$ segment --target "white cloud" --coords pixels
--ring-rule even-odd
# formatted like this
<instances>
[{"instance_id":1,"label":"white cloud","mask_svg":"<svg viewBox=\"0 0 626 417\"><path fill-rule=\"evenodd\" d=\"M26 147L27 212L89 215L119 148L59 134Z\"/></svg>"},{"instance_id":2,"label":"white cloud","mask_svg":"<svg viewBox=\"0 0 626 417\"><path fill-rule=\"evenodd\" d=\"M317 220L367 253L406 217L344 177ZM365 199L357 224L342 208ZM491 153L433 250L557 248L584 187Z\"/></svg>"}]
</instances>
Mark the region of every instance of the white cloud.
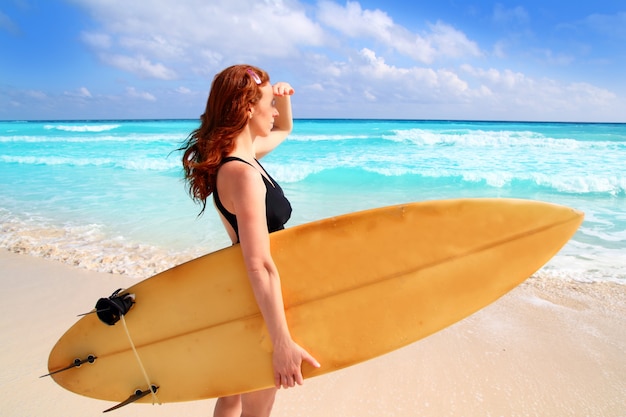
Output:
<instances>
[{"instance_id":1,"label":"white cloud","mask_svg":"<svg viewBox=\"0 0 626 417\"><path fill-rule=\"evenodd\" d=\"M84 34L83 39L92 46L107 50L111 44L117 51L116 55L108 58L107 62L119 68L135 71L144 66L144 76L166 79L171 78L171 73L185 71L190 68L197 72L206 64L211 65L213 74L218 66L223 66L223 57L230 60L251 59L262 57L292 57L298 54L300 46L322 45L324 36L322 29L306 15L304 7L294 1L270 0L181 0L174 5L170 0L154 0L147 2L120 0L72 0L87 9L102 26L97 32ZM148 61L172 61L168 73L156 68L146 71ZM142 60L135 58L130 63L129 56L142 56ZM106 32L109 39L103 38L101 32ZM142 65L137 65L137 61L143 61ZM205 63L201 57L208 58Z\"/></svg>"},{"instance_id":2,"label":"white cloud","mask_svg":"<svg viewBox=\"0 0 626 417\"><path fill-rule=\"evenodd\" d=\"M92 95L90 91L85 87L81 87L75 92L65 92L64 95L66 96L80 98L92 98Z\"/></svg>"},{"instance_id":3,"label":"white cloud","mask_svg":"<svg viewBox=\"0 0 626 417\"><path fill-rule=\"evenodd\" d=\"M494 22L502 25L519 24L525 24L529 22L530 18L528 13L525 8L521 6L517 6L513 8L507 8L501 4L496 4L494 8L493 14L492 18Z\"/></svg>"},{"instance_id":4,"label":"white cloud","mask_svg":"<svg viewBox=\"0 0 626 417\"><path fill-rule=\"evenodd\" d=\"M581 82L568 84L566 87L566 92L569 93L571 98L576 101L578 105L588 105L604 107L610 106L618 98L615 94L605 89L599 88L587 83Z\"/></svg>"},{"instance_id":5,"label":"white cloud","mask_svg":"<svg viewBox=\"0 0 626 417\"><path fill-rule=\"evenodd\" d=\"M506 50L508 46L508 41L503 40L499 40L494 44L492 54L493 56L501 59L505 59L507 56L507 52Z\"/></svg>"},{"instance_id":6,"label":"white cloud","mask_svg":"<svg viewBox=\"0 0 626 417\"><path fill-rule=\"evenodd\" d=\"M538 49L531 51L540 61L553 65L562 66L566 66L574 62L574 58L572 55L561 53L556 53L550 49Z\"/></svg>"},{"instance_id":7,"label":"white cloud","mask_svg":"<svg viewBox=\"0 0 626 417\"><path fill-rule=\"evenodd\" d=\"M105 33L87 32L82 32L80 36L81 40L88 45L94 48L99 49L111 49L112 43L111 36Z\"/></svg>"},{"instance_id":8,"label":"white cloud","mask_svg":"<svg viewBox=\"0 0 626 417\"><path fill-rule=\"evenodd\" d=\"M312 91L323 92L324 90L324 88L322 84L320 83L314 83L306 86L305 87L307 90Z\"/></svg>"},{"instance_id":9,"label":"white cloud","mask_svg":"<svg viewBox=\"0 0 626 417\"><path fill-rule=\"evenodd\" d=\"M87 88L83 87L82 86L79 90L80 95L84 97L88 97L88 98L92 97L92 96L90 92Z\"/></svg>"},{"instance_id":10,"label":"white cloud","mask_svg":"<svg viewBox=\"0 0 626 417\"><path fill-rule=\"evenodd\" d=\"M530 79L520 72L515 72L508 69L502 71L492 68L486 70L481 68L475 68L470 65L463 65L462 70L466 73L489 84L498 86L508 90L514 90L521 87L527 88L528 87L532 87Z\"/></svg>"},{"instance_id":11,"label":"white cloud","mask_svg":"<svg viewBox=\"0 0 626 417\"><path fill-rule=\"evenodd\" d=\"M149 92L145 92L139 91L134 87L127 87L126 92L127 96L134 99L139 99L149 101L156 101L156 97L150 93Z\"/></svg>"},{"instance_id":12,"label":"white cloud","mask_svg":"<svg viewBox=\"0 0 626 417\"><path fill-rule=\"evenodd\" d=\"M438 102L447 101L464 101L467 97L479 95L479 91L475 92L470 89L468 83L460 78L454 71L443 69L436 69L425 67L415 67L405 68L387 64L383 58L376 55L374 51L364 48L361 52L361 60L356 67L356 71L360 74L362 78L369 80L364 83L368 88L368 97L377 97L383 100L387 97L392 97L392 100L405 102L418 101L426 99Z\"/></svg>"},{"instance_id":13,"label":"white cloud","mask_svg":"<svg viewBox=\"0 0 626 417\"><path fill-rule=\"evenodd\" d=\"M176 39L172 39L158 34L153 35L141 38L133 36L121 36L118 40L120 46L130 51L140 51L151 56L161 59L171 60L184 58L186 52L183 44Z\"/></svg>"},{"instance_id":14,"label":"white cloud","mask_svg":"<svg viewBox=\"0 0 626 417\"><path fill-rule=\"evenodd\" d=\"M169 0L155 0L148 2L128 2L124 0L72 0L88 9L93 17L102 24L101 28L82 33L82 40L97 51L107 64L141 76L160 79L172 79L189 72L209 77L227 63L273 59L292 60L311 49L338 43L327 29L332 29L351 39L372 40L416 61L430 64L439 59L455 59L482 55L479 47L462 32L445 23L425 24L424 34L414 33L395 23L384 11L362 9L359 3L348 1L345 6L329 1L323 1L317 5L317 22L307 15L305 7L296 1L286 0L218 0L210 2L203 0L183 0L174 8Z\"/></svg>"},{"instance_id":15,"label":"white cloud","mask_svg":"<svg viewBox=\"0 0 626 417\"><path fill-rule=\"evenodd\" d=\"M165 80L171 80L177 78L177 73L173 70L160 63L152 63L150 60L143 56L138 56L134 57L122 55L102 54L101 57L103 61L115 67L138 75L145 78L153 78Z\"/></svg>"},{"instance_id":16,"label":"white cloud","mask_svg":"<svg viewBox=\"0 0 626 417\"><path fill-rule=\"evenodd\" d=\"M369 10L356 1L322 0L318 3L302 3L296 0L179 0L174 4L169 0L154 0L147 2L120 0L69 0L84 7L99 24L80 36L107 65L143 78L174 82L159 87L162 91L177 92L170 97L181 102L167 104L179 111L182 102L191 107L189 97L204 88L216 72L233 63L248 62L261 66L274 74L291 77L298 93L294 103L308 102L309 116L317 116L313 111L328 111L333 117L342 117L341 111L352 111L354 117L363 106L379 106L381 113L373 113L378 117L423 117L418 109L438 109L441 115L465 114L469 117L480 112L485 118L508 111L512 120L523 113L543 117L542 109L558 115L559 109L575 109L582 114L592 106L605 108L617 102L616 94L588 83L568 83L541 77L540 68L531 75L514 66L509 69L496 68L506 59L516 59L515 51L523 48L526 57L563 68L570 66L576 56L560 52L551 45L540 45L532 49L525 46L524 26L530 24L530 13L523 7L508 8L497 4L487 19L499 24L513 27L514 36L503 40L489 39L490 44L480 45L460 27L442 21L428 22L417 16L411 17L419 29L409 29L395 21L383 8ZM599 32L610 23L623 23L626 15L618 14L613 16L593 15L577 24L593 27ZM138 81L132 81L138 87L127 89L126 96L155 102L157 97ZM614 37L620 37L620 29L605 29ZM482 50L490 49L490 58Z\"/></svg>"},{"instance_id":17,"label":"white cloud","mask_svg":"<svg viewBox=\"0 0 626 417\"><path fill-rule=\"evenodd\" d=\"M614 93L587 83L565 83L554 79L533 77L520 71L508 69L485 68L464 64L457 68L435 68L427 66L400 66L389 63L372 49L364 48L348 62L326 62L318 55L316 66L326 77L320 82L311 83L307 86L306 93L312 106L307 108L317 112L324 111L321 116L340 117L369 117L420 118L437 117L524 120L592 120L616 114L612 109L624 106Z\"/></svg>"},{"instance_id":18,"label":"white cloud","mask_svg":"<svg viewBox=\"0 0 626 417\"><path fill-rule=\"evenodd\" d=\"M48 96L45 92L38 90L29 90L25 91L25 96L39 100L45 100L49 97Z\"/></svg>"},{"instance_id":19,"label":"white cloud","mask_svg":"<svg viewBox=\"0 0 626 417\"><path fill-rule=\"evenodd\" d=\"M585 112L581 109L591 109L595 111L610 108L617 103L617 95L605 89L597 87L587 83L565 83L546 78L536 79L511 70L485 69L475 68L469 65L463 65L463 71L493 93L493 97L498 99L500 103L507 103L509 110L525 111L536 110L538 116L542 112L546 114L558 114L564 112Z\"/></svg>"},{"instance_id":20,"label":"white cloud","mask_svg":"<svg viewBox=\"0 0 626 417\"><path fill-rule=\"evenodd\" d=\"M371 92L366 90L363 93L365 100L372 102L373 102L377 101L377 97Z\"/></svg>"},{"instance_id":21,"label":"white cloud","mask_svg":"<svg viewBox=\"0 0 626 417\"><path fill-rule=\"evenodd\" d=\"M393 21L386 13L379 10L363 10L358 2L347 1L345 8L335 2L327 1L323 1L318 4L318 12L317 16L322 23L350 37L355 38L366 36L372 38L378 38L387 42L390 41L391 32L395 25Z\"/></svg>"},{"instance_id":22,"label":"white cloud","mask_svg":"<svg viewBox=\"0 0 626 417\"><path fill-rule=\"evenodd\" d=\"M20 32L19 26L7 15L1 11L0 12L0 30L3 30L13 35L18 35Z\"/></svg>"},{"instance_id":23,"label":"white cloud","mask_svg":"<svg viewBox=\"0 0 626 417\"><path fill-rule=\"evenodd\" d=\"M477 57L482 55L480 49L476 43L468 39L465 34L451 26L438 21L435 25L431 25L432 33L427 38L437 51L438 56L455 58L468 57Z\"/></svg>"},{"instance_id":24,"label":"white cloud","mask_svg":"<svg viewBox=\"0 0 626 417\"><path fill-rule=\"evenodd\" d=\"M626 40L626 12L620 12L613 15L601 14L596 13L591 15L586 18L584 23L593 30L598 33L617 40Z\"/></svg>"},{"instance_id":25,"label":"white cloud","mask_svg":"<svg viewBox=\"0 0 626 417\"><path fill-rule=\"evenodd\" d=\"M375 40L391 48L404 55L423 63L432 64L436 59L458 58L469 56L480 56L481 52L477 44L467 38L466 34L443 22L439 21L434 24L426 24L428 30L423 34L413 33L404 27L395 23L386 13L379 10L373 10L362 9L359 3L347 1L345 8L331 1L324 1L319 4L319 20L327 26L353 39L363 37Z\"/></svg>"}]
</instances>

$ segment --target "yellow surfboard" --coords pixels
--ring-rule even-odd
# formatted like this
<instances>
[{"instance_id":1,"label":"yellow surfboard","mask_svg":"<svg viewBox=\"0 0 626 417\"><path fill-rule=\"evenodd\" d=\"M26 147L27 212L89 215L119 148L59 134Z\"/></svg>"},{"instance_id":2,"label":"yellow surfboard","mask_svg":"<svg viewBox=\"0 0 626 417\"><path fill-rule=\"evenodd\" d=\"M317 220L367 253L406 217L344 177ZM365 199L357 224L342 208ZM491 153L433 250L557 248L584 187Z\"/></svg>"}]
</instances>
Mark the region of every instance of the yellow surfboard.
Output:
<instances>
[{"instance_id":1,"label":"yellow surfboard","mask_svg":"<svg viewBox=\"0 0 626 417\"><path fill-rule=\"evenodd\" d=\"M506 199L459 199L406 204L353 213L293 227L271 234L271 250L281 276L287 318L293 338L323 364L318 370L304 364L303 373L307 378L344 368L400 348L451 325L501 297L541 267L571 238L583 220L583 214L570 208L540 202ZM122 294L134 294L135 303L119 323L107 326L94 313L83 317L61 337L50 354L48 366L54 380L66 389L85 396L118 402L128 401L155 402L147 384L154 385L158 402L190 401L256 390L273 385L270 341L247 278L238 244L167 270L126 289Z\"/></svg>"}]
</instances>

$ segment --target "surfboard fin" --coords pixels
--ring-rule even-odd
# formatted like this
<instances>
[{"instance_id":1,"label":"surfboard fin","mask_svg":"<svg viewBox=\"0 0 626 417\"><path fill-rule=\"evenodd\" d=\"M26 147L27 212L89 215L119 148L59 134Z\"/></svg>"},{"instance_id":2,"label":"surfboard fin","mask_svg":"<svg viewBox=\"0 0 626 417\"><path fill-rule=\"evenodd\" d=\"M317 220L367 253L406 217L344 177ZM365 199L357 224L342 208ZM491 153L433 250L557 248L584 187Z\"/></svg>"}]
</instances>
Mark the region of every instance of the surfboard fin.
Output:
<instances>
[{"instance_id":1,"label":"surfboard fin","mask_svg":"<svg viewBox=\"0 0 626 417\"><path fill-rule=\"evenodd\" d=\"M49 373L41 376L39 377L42 378L56 374L62 372L72 369L77 368L86 363L88 363L93 364L97 358L95 355L88 355L87 358L83 359L78 358L73 361L70 365L66 367Z\"/></svg>"},{"instance_id":2,"label":"surfboard fin","mask_svg":"<svg viewBox=\"0 0 626 417\"><path fill-rule=\"evenodd\" d=\"M130 396L126 400L102 412L105 413L110 412L132 403L152 393L156 393L160 387L151 384L151 388L143 391L138 389Z\"/></svg>"}]
</instances>

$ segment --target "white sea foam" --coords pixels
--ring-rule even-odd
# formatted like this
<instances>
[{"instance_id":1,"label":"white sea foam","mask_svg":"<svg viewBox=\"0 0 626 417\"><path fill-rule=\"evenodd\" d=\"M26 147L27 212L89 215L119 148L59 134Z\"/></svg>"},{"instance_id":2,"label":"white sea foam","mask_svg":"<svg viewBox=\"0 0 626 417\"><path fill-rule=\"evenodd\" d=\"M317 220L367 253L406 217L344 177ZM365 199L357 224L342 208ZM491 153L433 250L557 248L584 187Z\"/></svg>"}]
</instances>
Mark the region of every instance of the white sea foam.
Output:
<instances>
[{"instance_id":1,"label":"white sea foam","mask_svg":"<svg viewBox=\"0 0 626 417\"><path fill-rule=\"evenodd\" d=\"M73 136L69 135L63 136L43 136L39 135L27 136L22 135L8 136L0 136L0 143L87 143L94 144L112 142L148 143L148 144L165 142L172 145L172 149L178 147L183 137L182 135L174 133L175 134L137 134L115 135L79 135Z\"/></svg>"},{"instance_id":2,"label":"white sea foam","mask_svg":"<svg viewBox=\"0 0 626 417\"><path fill-rule=\"evenodd\" d=\"M345 140L366 139L371 137L370 135L360 134L343 135L339 134L296 134L298 133L289 135L289 140L298 141L341 141Z\"/></svg>"},{"instance_id":3,"label":"white sea foam","mask_svg":"<svg viewBox=\"0 0 626 417\"><path fill-rule=\"evenodd\" d=\"M68 132L101 132L113 130L118 128L121 126L118 124L109 124L95 125L91 124L83 125L65 125L67 124L60 125L52 124L44 125L44 129L49 130L56 130Z\"/></svg>"},{"instance_id":4,"label":"white sea foam","mask_svg":"<svg viewBox=\"0 0 626 417\"><path fill-rule=\"evenodd\" d=\"M271 163L264 163L264 166L269 173L280 183L295 183L306 180L310 176L318 173L324 171L324 167L319 164L308 164L304 163L297 166Z\"/></svg>"},{"instance_id":5,"label":"white sea foam","mask_svg":"<svg viewBox=\"0 0 626 417\"><path fill-rule=\"evenodd\" d=\"M180 168L180 162L172 158L167 159L161 158L119 159L121 158L75 158L56 156L14 156L0 155L0 162L27 165L64 166L69 168L74 167L82 167L87 166L120 168L133 171L167 171Z\"/></svg>"},{"instance_id":6,"label":"white sea foam","mask_svg":"<svg viewBox=\"0 0 626 417\"><path fill-rule=\"evenodd\" d=\"M625 145L621 142L609 141L592 141L586 142L568 138L552 138L536 132L528 131L485 131L481 130L441 131L436 131L421 129L407 129L405 130L395 130L393 135L382 135L385 140L411 143L416 145L425 146L446 145L450 146L471 147L527 147L540 148L563 149L570 151L587 148L615 149L619 148L624 149Z\"/></svg>"},{"instance_id":7,"label":"white sea foam","mask_svg":"<svg viewBox=\"0 0 626 417\"><path fill-rule=\"evenodd\" d=\"M553 258L541 269L540 274L546 277L558 278L583 282L603 282L608 281L626 285L626 261L619 250L615 250L613 253L605 251L598 253L592 249L587 249L584 253L577 254L559 253Z\"/></svg>"},{"instance_id":8,"label":"white sea foam","mask_svg":"<svg viewBox=\"0 0 626 417\"><path fill-rule=\"evenodd\" d=\"M501 188L512 186L514 182L519 183L525 183L554 190L558 192L569 194L606 194L612 196L621 196L626 195L626 178L619 178L615 176L605 177L597 175L584 175L573 177L566 175L552 175L540 173L530 173L506 171L489 171L454 169L436 169L425 167L393 166L388 165L379 167L368 167L363 170L390 177L400 177L408 175L414 175L426 178L446 180L452 180L459 178L468 183L484 183L490 187ZM321 171L321 170L307 172L307 175L311 175Z\"/></svg>"},{"instance_id":9,"label":"white sea foam","mask_svg":"<svg viewBox=\"0 0 626 417\"><path fill-rule=\"evenodd\" d=\"M559 176L543 174L532 174L527 177L537 185L551 188L557 191L565 193L578 193L582 194L597 193L607 194L613 196L617 196L626 194L626 177L622 178L613 175L606 177L591 174L591 175L578 176L574 177L568 176Z\"/></svg>"},{"instance_id":10,"label":"white sea foam","mask_svg":"<svg viewBox=\"0 0 626 417\"><path fill-rule=\"evenodd\" d=\"M39 157L35 156L10 156L2 155L0 157L0 161L6 163L14 163L26 165L40 165L57 166L61 165L66 166L82 166L91 165L98 166L109 165L113 163L112 159L108 158L78 159L69 158L65 157L53 156L46 157L46 156Z\"/></svg>"},{"instance_id":11,"label":"white sea foam","mask_svg":"<svg viewBox=\"0 0 626 417\"><path fill-rule=\"evenodd\" d=\"M22 253L51 259L90 270L100 272L123 274L135 278L145 278L200 255L198 252L176 252L155 246L128 241L121 237L109 236L105 233L103 226L95 224L55 226L41 220L33 221L19 220L3 210L0 214L0 247L16 253Z\"/></svg>"},{"instance_id":12,"label":"white sea foam","mask_svg":"<svg viewBox=\"0 0 626 417\"><path fill-rule=\"evenodd\" d=\"M298 164L266 163L266 167L279 182L294 183L305 181L318 174L339 169L350 170L357 174L360 170L388 177L416 176L444 180L452 180L461 179L465 182L478 184L482 183L495 188L502 188L524 183L568 194L604 194L612 196L626 196L626 176L622 177L612 173L603 174L597 170L593 173L564 172L560 173L540 172L517 172L512 169L500 169L483 165L449 168L434 166L428 163L420 164L398 163L394 158L381 155L373 155L368 157L338 158L328 158L312 163L302 162ZM179 158L172 154L168 157L148 157L144 155L126 155L122 157L106 157L80 158L57 156L22 156L0 155L0 162L10 164L72 167L106 167L131 171L173 172L181 169Z\"/></svg>"},{"instance_id":13,"label":"white sea foam","mask_svg":"<svg viewBox=\"0 0 626 417\"><path fill-rule=\"evenodd\" d=\"M115 167L119 167L124 169L136 171L169 171L175 169L181 169L181 162L172 158L168 159L158 159L154 158L150 159L145 159L133 159L115 162Z\"/></svg>"},{"instance_id":14,"label":"white sea foam","mask_svg":"<svg viewBox=\"0 0 626 417\"><path fill-rule=\"evenodd\" d=\"M199 248L177 251L144 243L133 242L121 237L108 234L103 225L91 224L55 226L40 218L21 220L0 208L0 247L16 253L22 253L46 258L98 272L121 274L140 279L146 278L164 270L206 253ZM600 281L610 281L626 284L626 259L619 248L613 249L602 248L573 240L539 272L544 277L564 278L587 282Z\"/></svg>"}]
</instances>

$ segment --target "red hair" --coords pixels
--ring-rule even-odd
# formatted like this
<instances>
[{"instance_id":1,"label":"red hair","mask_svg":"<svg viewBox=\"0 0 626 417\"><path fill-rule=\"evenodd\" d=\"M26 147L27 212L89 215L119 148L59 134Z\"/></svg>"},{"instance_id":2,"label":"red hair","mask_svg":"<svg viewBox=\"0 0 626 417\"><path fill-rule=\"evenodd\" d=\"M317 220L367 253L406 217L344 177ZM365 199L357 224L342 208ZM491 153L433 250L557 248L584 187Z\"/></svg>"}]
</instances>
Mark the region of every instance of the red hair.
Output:
<instances>
[{"instance_id":1,"label":"red hair","mask_svg":"<svg viewBox=\"0 0 626 417\"><path fill-rule=\"evenodd\" d=\"M224 157L233 151L235 144L234 140L243 131L249 120L248 111L251 105L253 106L262 98L262 91L250 72L254 72L260 79L262 84L269 81L269 75L264 71L256 67L248 65L235 65L225 69L216 75L212 83L205 111L200 118L200 126L189 135L184 145L180 150L184 150L182 161L186 181L188 185L188 191L193 200L203 205L200 214L206 209L206 200L214 190L216 186L217 172Z\"/></svg>"}]
</instances>

